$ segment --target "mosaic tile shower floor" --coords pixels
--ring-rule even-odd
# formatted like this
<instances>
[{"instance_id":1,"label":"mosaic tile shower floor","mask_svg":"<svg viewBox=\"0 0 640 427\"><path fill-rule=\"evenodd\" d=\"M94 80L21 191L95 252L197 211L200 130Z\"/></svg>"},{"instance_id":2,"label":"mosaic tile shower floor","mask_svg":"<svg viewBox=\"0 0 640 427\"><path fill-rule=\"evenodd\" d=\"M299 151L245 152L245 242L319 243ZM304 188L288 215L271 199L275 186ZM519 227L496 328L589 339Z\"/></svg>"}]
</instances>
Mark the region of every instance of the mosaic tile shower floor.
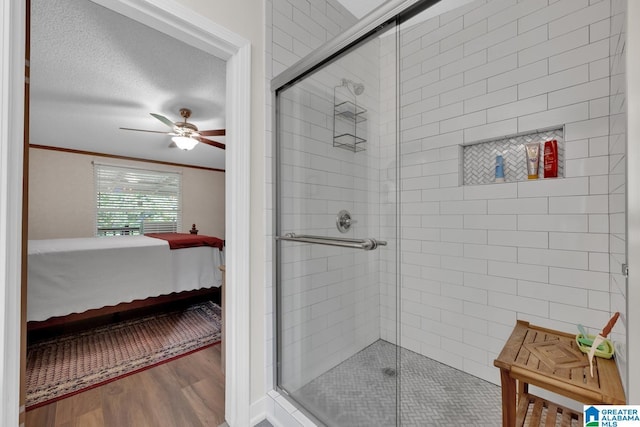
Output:
<instances>
[{"instance_id":1,"label":"mosaic tile shower floor","mask_svg":"<svg viewBox=\"0 0 640 427\"><path fill-rule=\"evenodd\" d=\"M330 426L350 427L429 426L462 426L495 427L501 425L501 402L500 387L406 349L400 349L400 368L396 374L397 347L385 341L379 340L304 386L291 395ZM397 390L398 378L400 386L400 413L397 413Z\"/></svg>"}]
</instances>

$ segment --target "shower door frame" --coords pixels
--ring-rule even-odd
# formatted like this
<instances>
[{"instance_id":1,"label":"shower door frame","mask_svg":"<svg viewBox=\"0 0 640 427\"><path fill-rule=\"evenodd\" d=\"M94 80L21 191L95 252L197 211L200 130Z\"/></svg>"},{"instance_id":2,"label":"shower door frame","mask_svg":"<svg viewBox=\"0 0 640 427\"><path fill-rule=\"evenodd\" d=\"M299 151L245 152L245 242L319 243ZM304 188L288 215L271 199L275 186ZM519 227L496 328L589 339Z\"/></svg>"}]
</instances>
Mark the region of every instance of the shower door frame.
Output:
<instances>
[{"instance_id":1,"label":"shower door frame","mask_svg":"<svg viewBox=\"0 0 640 427\"><path fill-rule=\"evenodd\" d=\"M359 21L354 26L306 56L271 80L272 132L273 153L272 162L272 180L273 184L272 201L274 212L272 220L273 286L272 285L274 307L272 320L273 340L273 388L312 421L322 424L318 419L280 387L280 360L281 337L278 329L282 313L279 301L279 285L281 279L279 263L281 254L275 237L281 234L281 225L279 215L281 211L279 184L281 179L278 164L281 153L278 141L280 129L279 118L278 92L285 90L315 71L320 69L369 40L386 31L390 24L399 28L402 22L440 2L442 0L390 0ZM399 266L400 236L397 232L396 262ZM400 407L398 399L396 410L397 415L396 420L400 422ZM396 82L399 86L399 63L396 70ZM399 287L399 267L397 273L397 287ZM396 209L399 222L399 202ZM396 174L400 173L399 159ZM398 138L395 146L399 146ZM396 319L398 325L400 319Z\"/></svg>"},{"instance_id":2,"label":"shower door frame","mask_svg":"<svg viewBox=\"0 0 640 427\"><path fill-rule=\"evenodd\" d=\"M278 75L271 80L271 90L275 107L276 92L285 88L300 80L307 75L329 63L341 55L368 39L383 31L388 24L397 21L399 16L405 20L440 2L442 0L390 0L360 20L352 27L312 52ZM274 128L273 141L275 142L277 135L276 113L274 115ZM274 156L274 165L276 160Z\"/></svg>"},{"instance_id":3,"label":"shower door frame","mask_svg":"<svg viewBox=\"0 0 640 427\"><path fill-rule=\"evenodd\" d=\"M640 306L640 276L637 272L640 268L640 239L638 238L640 226L640 170L636 167L630 167L637 165L640 160L640 123L636 120L629 120L640 112L640 79L630 77L639 75L640 69L640 30L634 25L640 17L640 4L630 0L627 4L627 20L626 24L627 38L627 102L627 151L626 162L627 181L626 203L627 227L626 231L627 255L627 262L630 267L626 281L627 295L627 305L626 309L627 321L627 361L640 360L640 339L636 331L635 338L631 332L640 330L640 314L631 309ZM640 372L640 363L633 364L629 363L627 374L627 402L636 403L640 402Z\"/></svg>"}]
</instances>

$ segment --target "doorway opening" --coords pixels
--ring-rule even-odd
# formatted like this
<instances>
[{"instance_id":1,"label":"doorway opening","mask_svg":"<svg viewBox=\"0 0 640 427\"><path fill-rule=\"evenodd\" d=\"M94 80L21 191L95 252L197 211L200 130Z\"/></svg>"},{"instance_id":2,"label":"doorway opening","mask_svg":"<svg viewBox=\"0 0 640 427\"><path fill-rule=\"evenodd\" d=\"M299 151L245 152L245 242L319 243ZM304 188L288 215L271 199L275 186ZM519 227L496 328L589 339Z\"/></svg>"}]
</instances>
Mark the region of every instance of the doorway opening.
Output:
<instances>
[{"instance_id":1,"label":"doorway opening","mask_svg":"<svg viewBox=\"0 0 640 427\"><path fill-rule=\"evenodd\" d=\"M249 87L250 69L249 42L197 14L187 11L166 10L167 6L148 5L141 9L134 9L125 2L117 0L95 2L135 19L159 30L167 32L184 39L192 38L193 44L221 57L227 61L227 93L235 99L227 105L227 129L233 129L233 136L228 137L228 142L234 142L234 148L227 151L227 176L225 187L243 190L242 194L248 194L249 176L248 158L249 142L249 94L244 88ZM227 275L244 279L248 268L248 248L248 244L244 235L235 231L236 221L227 221L225 228L225 237L228 243L226 252L233 260L227 263ZM227 190L226 211L233 211L240 222L249 216L248 198L237 196ZM229 398L225 406L232 409L227 411L227 419L234 419L238 413L247 412L243 406L244 399L235 404L236 399ZM241 313L230 313L227 328L238 331L244 324ZM240 280L241 285L237 289L227 292L227 299L231 301L242 301L243 286L248 286L248 280ZM243 382L238 386L227 387L227 394L231 396L248 394L248 387ZM226 382L235 377L236 369L249 370L241 359L228 368ZM241 335L234 334L227 339L227 350L232 356L236 351L236 337ZM23 221L26 227L27 215L26 209L23 213ZM25 167L21 174L26 177L29 169ZM22 181L22 177L12 177L17 182ZM24 366L24 348L21 359ZM24 322L21 327L24 334L25 328ZM248 329L242 333L248 337ZM10 319L12 313L8 313L6 318ZM238 298L237 292L242 293ZM192 35L198 33L197 37Z\"/></svg>"}]
</instances>

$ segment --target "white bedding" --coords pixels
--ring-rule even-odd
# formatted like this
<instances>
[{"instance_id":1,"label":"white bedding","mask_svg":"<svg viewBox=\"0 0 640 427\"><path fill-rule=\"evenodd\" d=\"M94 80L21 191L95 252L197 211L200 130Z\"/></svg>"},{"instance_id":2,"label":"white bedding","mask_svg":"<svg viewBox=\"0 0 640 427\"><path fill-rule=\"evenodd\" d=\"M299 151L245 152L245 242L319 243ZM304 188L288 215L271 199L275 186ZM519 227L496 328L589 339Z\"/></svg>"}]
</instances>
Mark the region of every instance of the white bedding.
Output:
<instances>
[{"instance_id":1,"label":"white bedding","mask_svg":"<svg viewBox=\"0 0 640 427\"><path fill-rule=\"evenodd\" d=\"M170 250L173 288L175 292L185 291L203 288L216 287L220 287L222 283L222 273L218 267L224 263L224 253L217 248L206 246L198 247L176 249Z\"/></svg>"},{"instance_id":2,"label":"white bedding","mask_svg":"<svg viewBox=\"0 0 640 427\"><path fill-rule=\"evenodd\" d=\"M170 250L167 241L143 236L113 236L115 237L29 240L28 252L27 321L45 320L51 317L83 312L87 310L182 291L221 286L221 274L217 267L223 263L221 250L210 247L200 247Z\"/></svg>"}]
</instances>

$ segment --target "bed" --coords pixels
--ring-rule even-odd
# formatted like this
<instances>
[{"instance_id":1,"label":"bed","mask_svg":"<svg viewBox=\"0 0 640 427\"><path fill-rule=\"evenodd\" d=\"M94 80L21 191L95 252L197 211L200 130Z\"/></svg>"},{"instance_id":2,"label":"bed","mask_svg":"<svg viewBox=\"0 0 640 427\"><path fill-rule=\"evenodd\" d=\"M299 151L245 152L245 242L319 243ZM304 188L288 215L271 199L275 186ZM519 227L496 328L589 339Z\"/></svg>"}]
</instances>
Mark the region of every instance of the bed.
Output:
<instances>
[{"instance_id":1,"label":"bed","mask_svg":"<svg viewBox=\"0 0 640 427\"><path fill-rule=\"evenodd\" d=\"M215 237L180 233L158 233L141 236L124 236L60 239L28 240L28 253L27 321L38 322L54 317L63 316L145 299L206 288L219 287L223 280L218 267L224 263L223 241Z\"/></svg>"}]
</instances>

